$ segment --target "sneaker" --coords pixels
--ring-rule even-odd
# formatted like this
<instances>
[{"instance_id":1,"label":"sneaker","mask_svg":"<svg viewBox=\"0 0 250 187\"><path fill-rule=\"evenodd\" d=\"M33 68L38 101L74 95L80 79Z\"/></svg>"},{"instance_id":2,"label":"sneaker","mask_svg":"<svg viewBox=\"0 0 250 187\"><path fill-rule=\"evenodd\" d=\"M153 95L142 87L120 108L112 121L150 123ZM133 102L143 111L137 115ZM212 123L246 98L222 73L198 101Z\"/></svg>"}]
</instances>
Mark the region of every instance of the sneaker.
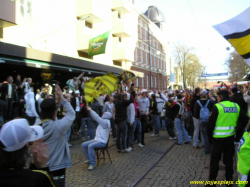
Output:
<instances>
[{"instance_id":1,"label":"sneaker","mask_svg":"<svg viewBox=\"0 0 250 187\"><path fill-rule=\"evenodd\" d=\"M177 142L176 145L183 145L181 144Z\"/></svg>"},{"instance_id":2,"label":"sneaker","mask_svg":"<svg viewBox=\"0 0 250 187\"><path fill-rule=\"evenodd\" d=\"M145 146L140 143L138 143L139 148L140 147L144 147Z\"/></svg>"},{"instance_id":3,"label":"sneaker","mask_svg":"<svg viewBox=\"0 0 250 187\"><path fill-rule=\"evenodd\" d=\"M198 146L193 146L194 149L202 149Z\"/></svg>"},{"instance_id":4,"label":"sneaker","mask_svg":"<svg viewBox=\"0 0 250 187\"><path fill-rule=\"evenodd\" d=\"M178 138L174 137L170 137L169 140L176 140Z\"/></svg>"},{"instance_id":5,"label":"sneaker","mask_svg":"<svg viewBox=\"0 0 250 187\"><path fill-rule=\"evenodd\" d=\"M128 147L127 150L130 152L133 148L132 147Z\"/></svg>"},{"instance_id":6,"label":"sneaker","mask_svg":"<svg viewBox=\"0 0 250 187\"><path fill-rule=\"evenodd\" d=\"M120 151L123 153L129 153L131 151L128 149L124 149Z\"/></svg>"},{"instance_id":7,"label":"sneaker","mask_svg":"<svg viewBox=\"0 0 250 187\"><path fill-rule=\"evenodd\" d=\"M85 137L82 137L82 141L85 141Z\"/></svg>"},{"instance_id":8,"label":"sneaker","mask_svg":"<svg viewBox=\"0 0 250 187\"><path fill-rule=\"evenodd\" d=\"M89 160L87 160L83 162L86 164L89 164Z\"/></svg>"},{"instance_id":9,"label":"sneaker","mask_svg":"<svg viewBox=\"0 0 250 187\"><path fill-rule=\"evenodd\" d=\"M95 166L91 165L89 165L88 170L92 170L95 169Z\"/></svg>"},{"instance_id":10,"label":"sneaker","mask_svg":"<svg viewBox=\"0 0 250 187\"><path fill-rule=\"evenodd\" d=\"M71 147L73 145L69 143L68 142L68 146Z\"/></svg>"},{"instance_id":11,"label":"sneaker","mask_svg":"<svg viewBox=\"0 0 250 187\"><path fill-rule=\"evenodd\" d=\"M152 134L151 137L156 137L158 135L156 134Z\"/></svg>"},{"instance_id":12,"label":"sneaker","mask_svg":"<svg viewBox=\"0 0 250 187\"><path fill-rule=\"evenodd\" d=\"M189 144L191 142L186 142L183 144Z\"/></svg>"}]
</instances>

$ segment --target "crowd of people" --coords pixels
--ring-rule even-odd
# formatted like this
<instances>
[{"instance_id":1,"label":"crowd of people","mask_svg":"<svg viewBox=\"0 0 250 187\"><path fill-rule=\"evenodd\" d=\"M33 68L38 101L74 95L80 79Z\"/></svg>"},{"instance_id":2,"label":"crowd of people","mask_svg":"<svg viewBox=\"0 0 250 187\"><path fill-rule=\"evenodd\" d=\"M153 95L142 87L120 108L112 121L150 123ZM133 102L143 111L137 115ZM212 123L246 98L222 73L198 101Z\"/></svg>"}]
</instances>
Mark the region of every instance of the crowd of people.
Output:
<instances>
[{"instance_id":1,"label":"crowd of people","mask_svg":"<svg viewBox=\"0 0 250 187\"><path fill-rule=\"evenodd\" d=\"M223 152L223 161L226 166L226 181L233 181L233 169L234 143L240 142L240 149L244 148L248 136L244 132L248 133L247 125L250 111L250 91L245 87L242 94L235 84L230 90L212 90L196 88L192 90L149 90L145 89L137 90L133 89L134 84L126 83L125 89L120 89L109 95L101 95L91 103L87 103L84 96L84 83L87 79L82 79L84 73L69 80L62 91L55 80L34 92L31 78L25 78L21 82L21 76L17 74L15 83L12 76L8 76L6 80L0 86L0 123L2 127L0 131L0 184L4 186L14 186L32 175L38 180L43 180L45 184L38 184L34 178L34 186L65 186L66 168L71 167L69 138L73 134L81 136L83 151L86 157L85 163L89 164L88 171L96 168L95 149L105 147L110 140L110 133L115 142L118 153L127 153L146 146L145 139L145 133L153 132L150 138L157 138L162 130L167 130L170 141L177 141L176 145L192 144L194 149L204 149L203 155L211 155L209 181L215 181L218 173L219 163ZM25 168L30 168L20 179L11 181L3 180L9 174L15 176ZM243 177L241 181L247 180L250 167L246 168L239 163L239 169ZM239 155L239 162L245 162L246 157ZM43 172L36 174L36 169Z\"/></svg>"}]
</instances>

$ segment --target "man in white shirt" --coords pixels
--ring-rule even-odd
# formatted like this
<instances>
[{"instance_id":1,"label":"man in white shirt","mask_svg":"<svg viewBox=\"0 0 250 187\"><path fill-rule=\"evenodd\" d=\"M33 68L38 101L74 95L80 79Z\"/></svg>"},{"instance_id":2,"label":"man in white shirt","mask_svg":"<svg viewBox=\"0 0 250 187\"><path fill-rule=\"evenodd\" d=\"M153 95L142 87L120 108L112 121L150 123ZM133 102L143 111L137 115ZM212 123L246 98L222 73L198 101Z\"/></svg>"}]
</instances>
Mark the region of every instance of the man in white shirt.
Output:
<instances>
[{"instance_id":1,"label":"man in white shirt","mask_svg":"<svg viewBox=\"0 0 250 187\"><path fill-rule=\"evenodd\" d=\"M27 82L22 83L25 85L24 91L24 95L25 94L32 91L31 85L32 83L32 79L31 78L27 78ZM25 78L24 81L26 80Z\"/></svg>"}]
</instances>

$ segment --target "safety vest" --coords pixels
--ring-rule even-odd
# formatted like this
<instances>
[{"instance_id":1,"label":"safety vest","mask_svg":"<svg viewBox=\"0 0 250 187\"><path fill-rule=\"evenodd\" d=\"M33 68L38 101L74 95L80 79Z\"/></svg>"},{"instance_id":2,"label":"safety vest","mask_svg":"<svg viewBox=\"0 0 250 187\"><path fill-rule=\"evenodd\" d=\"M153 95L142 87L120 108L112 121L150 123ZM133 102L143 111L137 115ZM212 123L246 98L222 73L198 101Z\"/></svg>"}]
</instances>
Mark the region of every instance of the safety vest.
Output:
<instances>
[{"instance_id":1,"label":"safety vest","mask_svg":"<svg viewBox=\"0 0 250 187\"><path fill-rule=\"evenodd\" d=\"M231 136L235 134L235 130L240 111L240 106L239 108L238 104L228 101L225 101L215 104L218 110L218 115L217 119L216 124L213 135L214 138L225 138Z\"/></svg>"},{"instance_id":2,"label":"safety vest","mask_svg":"<svg viewBox=\"0 0 250 187\"><path fill-rule=\"evenodd\" d=\"M250 156L249 158L250 152L250 134L249 132L245 132L243 136L240 141L237 153L238 155L238 162L237 166L238 176L238 181L247 181L248 174L250 170ZM245 187L245 184L241 184L241 182L239 182L239 186L241 187Z\"/></svg>"}]
</instances>

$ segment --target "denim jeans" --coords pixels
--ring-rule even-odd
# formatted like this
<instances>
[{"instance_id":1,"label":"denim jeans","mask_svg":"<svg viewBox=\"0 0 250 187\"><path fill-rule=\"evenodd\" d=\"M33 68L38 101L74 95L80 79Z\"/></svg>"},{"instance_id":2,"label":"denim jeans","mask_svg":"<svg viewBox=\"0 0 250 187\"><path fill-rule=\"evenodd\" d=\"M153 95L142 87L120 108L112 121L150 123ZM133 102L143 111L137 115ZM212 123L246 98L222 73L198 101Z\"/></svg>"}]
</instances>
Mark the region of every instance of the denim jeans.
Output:
<instances>
[{"instance_id":1,"label":"denim jeans","mask_svg":"<svg viewBox=\"0 0 250 187\"><path fill-rule=\"evenodd\" d=\"M133 131L134 133L137 128L137 143L141 143L141 135L142 127L140 119L136 118L135 119L133 127ZM133 145L134 143L134 138L133 140Z\"/></svg>"},{"instance_id":2,"label":"denim jeans","mask_svg":"<svg viewBox=\"0 0 250 187\"><path fill-rule=\"evenodd\" d=\"M89 118L88 121L88 130L89 140L93 140L95 136L95 126L96 122L91 118Z\"/></svg>"},{"instance_id":3,"label":"denim jeans","mask_svg":"<svg viewBox=\"0 0 250 187\"><path fill-rule=\"evenodd\" d=\"M159 134L160 128L160 115L154 115L153 113L152 117L152 121L154 126L154 134L157 134L155 135Z\"/></svg>"},{"instance_id":4,"label":"denim jeans","mask_svg":"<svg viewBox=\"0 0 250 187\"><path fill-rule=\"evenodd\" d=\"M88 125L88 120L91 118L82 118L81 122L82 130L82 137L85 138L85 131L87 123ZM87 125L87 127L88 127L88 126Z\"/></svg>"},{"instance_id":5,"label":"denim jeans","mask_svg":"<svg viewBox=\"0 0 250 187\"><path fill-rule=\"evenodd\" d=\"M117 134L116 132L117 137L116 142L116 146L118 150L125 149L127 148L127 133L128 129L127 124L125 120L122 121L118 122L117 122L116 126ZM122 148L120 144L120 139L122 136Z\"/></svg>"},{"instance_id":6,"label":"denim jeans","mask_svg":"<svg viewBox=\"0 0 250 187\"><path fill-rule=\"evenodd\" d=\"M71 133L71 126L66 133L67 137L67 141L69 141Z\"/></svg>"},{"instance_id":7,"label":"denim jeans","mask_svg":"<svg viewBox=\"0 0 250 187\"><path fill-rule=\"evenodd\" d=\"M161 127L163 130L166 130L166 124L165 117L160 117Z\"/></svg>"},{"instance_id":8,"label":"denim jeans","mask_svg":"<svg viewBox=\"0 0 250 187\"><path fill-rule=\"evenodd\" d=\"M175 133L173 129L173 120L175 119L167 117L165 118L166 124L166 128L170 137L172 138L176 137Z\"/></svg>"},{"instance_id":9,"label":"denim jeans","mask_svg":"<svg viewBox=\"0 0 250 187\"><path fill-rule=\"evenodd\" d=\"M208 134L207 133L207 129L208 123L202 123L200 124L201 130L201 132L204 140L205 152L206 154L210 154L211 150L211 146L209 142Z\"/></svg>"},{"instance_id":10,"label":"denim jeans","mask_svg":"<svg viewBox=\"0 0 250 187\"><path fill-rule=\"evenodd\" d=\"M92 140L82 143L82 147L84 151L84 153L86 157L89 161L90 165L96 166L94 165L96 165L95 156L95 149L98 148L102 148L106 146L106 144L104 144L104 143L93 140Z\"/></svg>"},{"instance_id":11,"label":"denim jeans","mask_svg":"<svg viewBox=\"0 0 250 187\"><path fill-rule=\"evenodd\" d=\"M182 135L184 135L185 138L187 142L191 142L191 140L185 128L185 122L180 120L179 118L175 118L175 127L177 131L178 138L178 142L183 145L184 144Z\"/></svg>"},{"instance_id":12,"label":"denim jeans","mask_svg":"<svg viewBox=\"0 0 250 187\"><path fill-rule=\"evenodd\" d=\"M198 141L200 130L200 122L198 118L197 120L194 116L193 119L194 123L194 127L193 142L193 143L194 148L195 146L199 146L199 141ZM201 133L201 137L202 143L204 145L203 135Z\"/></svg>"}]
</instances>

